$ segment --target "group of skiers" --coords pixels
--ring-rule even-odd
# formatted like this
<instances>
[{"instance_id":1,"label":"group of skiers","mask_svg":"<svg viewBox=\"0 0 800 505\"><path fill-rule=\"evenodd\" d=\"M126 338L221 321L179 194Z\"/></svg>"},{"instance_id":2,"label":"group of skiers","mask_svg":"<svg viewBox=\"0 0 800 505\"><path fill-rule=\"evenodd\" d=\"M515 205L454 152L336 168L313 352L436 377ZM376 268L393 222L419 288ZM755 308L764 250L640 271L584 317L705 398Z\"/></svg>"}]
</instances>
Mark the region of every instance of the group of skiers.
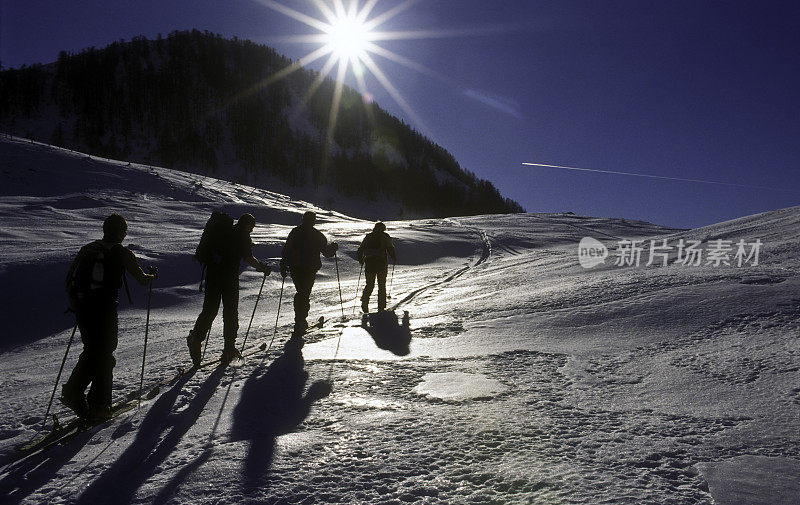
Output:
<instances>
[{"instance_id":1,"label":"group of skiers","mask_svg":"<svg viewBox=\"0 0 800 505\"><path fill-rule=\"evenodd\" d=\"M111 416L112 371L116 363L113 353L117 346L119 289L124 284L128 291L125 272L129 272L141 285L150 285L159 275L154 266L145 274L132 251L122 246L128 227L124 216L112 213L103 223L103 238L81 247L68 272L66 286L70 308L75 314L84 349L71 375L62 388L61 402L82 418L98 421ZM242 259L266 277L272 272L270 266L254 257L250 235L256 226L255 216L248 213L241 215L235 225L227 215L215 212L207 224L195 257L204 264L205 290L203 308L187 338L189 353L195 367L200 365L202 347L222 302L223 308L223 352L220 361L225 364L241 356L235 345L238 329L239 272ZM310 211L303 214L301 224L290 231L283 248L280 263L280 273L283 278L290 276L295 287L294 307L295 321L293 339L301 339L308 327L307 319L310 308L310 297L317 272L322 266L320 256L335 257L339 244L331 242L316 228L316 214ZM384 311L386 306L386 282L389 258L396 262L395 249L383 223L378 222L371 233L367 234L357 251L357 257L364 270L366 282L361 298L361 308L366 314L376 279L378 283L378 311ZM209 231L213 227L221 230L213 240ZM88 395L83 394L91 383Z\"/></svg>"}]
</instances>

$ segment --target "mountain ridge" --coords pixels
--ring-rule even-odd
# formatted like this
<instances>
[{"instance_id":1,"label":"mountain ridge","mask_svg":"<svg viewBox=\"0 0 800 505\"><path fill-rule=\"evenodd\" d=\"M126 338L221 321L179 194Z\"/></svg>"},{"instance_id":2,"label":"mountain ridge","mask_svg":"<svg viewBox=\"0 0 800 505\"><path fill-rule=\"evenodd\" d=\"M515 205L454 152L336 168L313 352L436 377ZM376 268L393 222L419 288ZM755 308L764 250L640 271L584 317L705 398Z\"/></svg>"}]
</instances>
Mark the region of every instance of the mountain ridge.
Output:
<instances>
[{"instance_id":1,"label":"mountain ridge","mask_svg":"<svg viewBox=\"0 0 800 505\"><path fill-rule=\"evenodd\" d=\"M301 68L272 83L268 77L296 64L267 46L195 30L174 33L152 40L142 37L113 43L102 49L89 48L73 55L62 51L57 62L0 71L0 128L10 133L104 157L175 168L288 193L343 212L364 211L363 199L369 201L366 218L400 218L523 212L522 206L502 196L492 184L463 169L450 153L345 85L334 131L327 128L336 83L312 70Z\"/></svg>"}]
</instances>

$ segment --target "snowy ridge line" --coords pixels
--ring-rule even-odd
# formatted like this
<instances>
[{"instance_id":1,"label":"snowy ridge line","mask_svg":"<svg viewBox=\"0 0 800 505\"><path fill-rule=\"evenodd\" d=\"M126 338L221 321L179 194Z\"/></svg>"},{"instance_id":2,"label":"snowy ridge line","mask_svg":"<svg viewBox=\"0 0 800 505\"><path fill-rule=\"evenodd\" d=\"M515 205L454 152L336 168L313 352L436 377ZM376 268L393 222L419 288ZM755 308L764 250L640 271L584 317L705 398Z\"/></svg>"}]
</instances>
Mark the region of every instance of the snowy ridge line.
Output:
<instances>
[{"instance_id":1,"label":"snowy ridge line","mask_svg":"<svg viewBox=\"0 0 800 505\"><path fill-rule=\"evenodd\" d=\"M621 238L616 236L599 230L595 230L582 226L571 223L566 223L560 223L574 228L589 234L589 236L593 236L595 234L603 235L607 237L612 238L616 240L624 240ZM538 216L534 214L530 214L531 217L547 222L545 218Z\"/></svg>"},{"instance_id":2,"label":"snowy ridge line","mask_svg":"<svg viewBox=\"0 0 800 505\"><path fill-rule=\"evenodd\" d=\"M482 252L480 258L473 264L469 264L457 270L446 278L424 286L413 291L405 297L392 306L391 310L395 310L401 305L411 300L426 290L448 283L458 278L471 269L487 261L491 253L491 243L485 231L476 227L468 226L448 218L444 220L450 222L456 225L473 231L481 236Z\"/></svg>"},{"instance_id":3,"label":"snowy ridge line","mask_svg":"<svg viewBox=\"0 0 800 505\"><path fill-rule=\"evenodd\" d=\"M166 183L169 188L174 190L179 188L198 195L197 188L210 192L213 196L208 197L213 201L222 197L222 204L248 203L258 205L266 205L270 199L276 204L283 203L289 209L299 213L306 210L314 210L320 217L325 216L348 222L361 220L332 209L327 209L317 204L267 189L209 175L169 168L147 163L110 158L65 148L0 131L0 140L23 145L35 145L46 149L53 153L70 156L74 158L104 168L105 164L117 168L130 169L151 175ZM28 156L16 155L17 158L26 159ZM230 194L230 190L237 191L237 195Z\"/></svg>"}]
</instances>

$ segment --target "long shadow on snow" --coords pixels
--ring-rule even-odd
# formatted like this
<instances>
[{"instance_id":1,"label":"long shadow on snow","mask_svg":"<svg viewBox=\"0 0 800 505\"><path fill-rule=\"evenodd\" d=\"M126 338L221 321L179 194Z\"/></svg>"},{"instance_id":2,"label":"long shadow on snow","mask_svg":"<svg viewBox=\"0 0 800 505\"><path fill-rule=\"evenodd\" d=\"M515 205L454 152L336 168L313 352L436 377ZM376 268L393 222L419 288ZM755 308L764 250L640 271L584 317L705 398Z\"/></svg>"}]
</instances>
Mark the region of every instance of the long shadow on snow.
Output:
<instances>
[{"instance_id":1,"label":"long shadow on snow","mask_svg":"<svg viewBox=\"0 0 800 505\"><path fill-rule=\"evenodd\" d=\"M243 472L244 490L263 489L264 484L263 479L273 461L277 436L293 432L308 416L312 403L330 393L330 385L323 381L316 381L309 388L307 394L303 397L303 390L308 378L308 372L304 370L304 360L298 344L294 341L290 341L283 354L274 360L262 375L260 367L252 373L242 388L240 400L234 410L231 440L250 440L250 446L246 457Z\"/></svg>"},{"instance_id":2,"label":"long shadow on snow","mask_svg":"<svg viewBox=\"0 0 800 505\"><path fill-rule=\"evenodd\" d=\"M88 486L75 503L83 505L93 505L104 504L123 505L131 502L139 488L151 477L157 473L157 469L173 452L184 436L195 424L204 408L215 392L225 372L225 367L218 367L210 375L198 390L188 407L177 413L171 412L182 389L191 377L192 373L185 375L168 391L162 394L149 410L140 427L135 439L114 464ZM170 430L162 439L161 433Z\"/></svg>"},{"instance_id":3,"label":"long shadow on snow","mask_svg":"<svg viewBox=\"0 0 800 505\"><path fill-rule=\"evenodd\" d=\"M201 455L185 466L163 486L153 499L152 505L162 505L168 503L181 484L195 471L208 461L214 453L213 448L207 447Z\"/></svg>"},{"instance_id":4,"label":"long shadow on snow","mask_svg":"<svg viewBox=\"0 0 800 505\"><path fill-rule=\"evenodd\" d=\"M404 311L402 325L398 324L398 319L396 313L392 310L362 315L362 322L361 326L371 335L376 344L380 349L387 350L399 356L407 356L410 352L410 343L412 338L410 330L409 311Z\"/></svg>"},{"instance_id":5,"label":"long shadow on snow","mask_svg":"<svg viewBox=\"0 0 800 505\"><path fill-rule=\"evenodd\" d=\"M31 456L7 469L8 474L0 480L0 502L10 505L16 505L32 493L38 490L53 479L61 468L71 461L92 438L97 430L93 429L74 437L67 445L54 447L47 451Z\"/></svg>"}]
</instances>

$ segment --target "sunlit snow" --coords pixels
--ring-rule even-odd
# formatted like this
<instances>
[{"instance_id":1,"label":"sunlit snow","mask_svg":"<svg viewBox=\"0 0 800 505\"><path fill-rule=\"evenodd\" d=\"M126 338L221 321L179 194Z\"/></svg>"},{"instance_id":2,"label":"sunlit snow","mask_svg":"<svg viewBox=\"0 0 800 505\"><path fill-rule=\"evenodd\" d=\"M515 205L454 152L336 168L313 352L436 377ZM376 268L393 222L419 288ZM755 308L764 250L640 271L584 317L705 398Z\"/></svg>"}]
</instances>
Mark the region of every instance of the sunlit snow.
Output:
<instances>
[{"instance_id":1,"label":"sunlit snow","mask_svg":"<svg viewBox=\"0 0 800 505\"><path fill-rule=\"evenodd\" d=\"M204 224L213 209L256 215L255 255L276 265L284 239L310 205L282 195L192 174L101 159L17 139L0 139L0 269L3 337L0 347L0 493L3 503L194 503L562 503L797 504L800 476L800 210L797 206L685 232L631 220L556 214L461 217L387 223L399 259L390 281L390 318L379 323L360 316L355 291L365 282L354 252L372 224L319 208L319 229L339 244L338 265L342 299L334 259L324 260L312 296L311 320L325 316L325 327L307 335L302 357L285 350L293 317L291 281L285 284L276 332L281 277L268 276L249 337L246 361L227 368L197 370L164 385L138 408L49 451L15 462L16 447L36 436L74 323L66 308L62 279L78 247L99 236L103 217L120 211L130 222L126 244L145 265L158 265L162 276L154 286L146 361L145 391L190 364L184 338L201 308L200 266L191 259ZM617 267L610 263L587 271L578 264L577 244L588 235L611 247L619 239L762 240L761 264L739 267ZM117 399L139 388L147 291L134 285L132 307L122 295L114 395ZM252 312L261 279L250 267L240 276L240 344ZM220 354L222 324L217 318L206 357ZM80 343L71 349L65 374L75 365ZM325 396L319 383L330 380L333 389ZM69 414L58 404L53 410L63 421Z\"/></svg>"}]
</instances>

